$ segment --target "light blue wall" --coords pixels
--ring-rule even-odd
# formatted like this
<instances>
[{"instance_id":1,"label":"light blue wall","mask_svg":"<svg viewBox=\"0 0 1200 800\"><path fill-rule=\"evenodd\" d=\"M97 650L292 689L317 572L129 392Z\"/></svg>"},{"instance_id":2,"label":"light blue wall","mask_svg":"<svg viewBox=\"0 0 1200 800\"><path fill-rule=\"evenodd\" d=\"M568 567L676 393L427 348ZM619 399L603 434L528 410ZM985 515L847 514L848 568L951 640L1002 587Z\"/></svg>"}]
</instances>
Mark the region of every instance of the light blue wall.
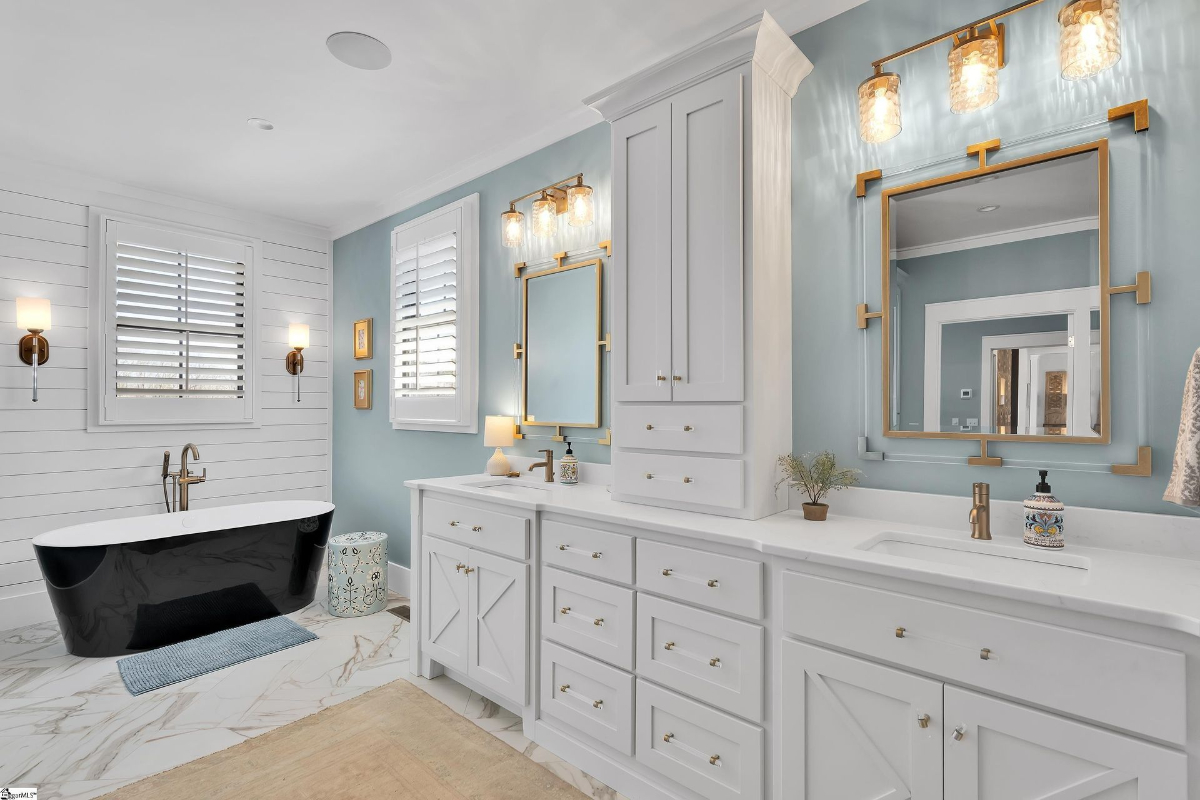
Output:
<instances>
[{"instance_id":1,"label":"light blue wall","mask_svg":"<svg viewBox=\"0 0 1200 800\"><path fill-rule=\"evenodd\" d=\"M518 414L519 365L512 357L512 344L519 340L520 281L514 279L512 265L520 260L534 263L560 251L579 252L610 238L610 126L601 123L464 185L336 240L333 247L333 329L330 339L334 355L333 464L333 494L336 505L335 531L378 530L389 533L389 559L408 566L409 492L402 484L407 479L483 472L491 451L483 446L483 416L490 414ZM475 435L392 430L388 417L388 341L390 233L395 226L477 191L480 195L480 352L479 433ZM596 222L589 228L571 229L561 216L558 235L546 242L530 242L514 251L500 245L500 215L511 199L582 170L594 191ZM352 321L366 317L374 317L374 359L357 361L352 358ZM373 407L370 411L352 408L352 371L366 368L374 369ZM581 461L608 462L608 447L582 442L573 448ZM524 439L506 452L535 455L537 449L553 446L558 457L566 450L562 444ZM607 362L603 396L607 407Z\"/></svg>"},{"instance_id":2,"label":"light blue wall","mask_svg":"<svg viewBox=\"0 0 1200 800\"><path fill-rule=\"evenodd\" d=\"M875 168L892 170L963 152L969 143L998 138L1005 142L1104 114L1108 108L1145 97L1151 104L1151 131L1134 136L1129 120L1062 137L1051 143L1004 148L994 161L1103 137L1110 139L1113 283L1130 283L1140 268L1153 271L1154 303L1136 309L1129 294L1113 298L1113 445L995 444L990 451L1011 461L1117 463L1134 461L1138 443L1154 447L1154 473L1150 479L1056 470L1053 486L1067 504L1180 514L1179 507L1161 501L1174 448L1185 370L1200 341L1200 270L1195 248L1194 198L1200 186L1200 164L1193 152L1200 96L1194 88L1195 42L1200 36L1200 5L1193 0L1128 0L1121 5L1124 56L1115 68L1092 79L1070 84L1059 79L1056 14L1061 4L1043 3L1007 18L1010 65L1000 73L1000 101L982 112L955 117L947 108L946 44L931 47L889 66L902 76L903 133L883 145L865 145L857 135L855 91L875 59L999 8L995 0L873 0L794 37L815 67L794 98L794 334L794 387L796 451L832 448L840 459L863 469L865 486L969 496L971 481L990 481L994 499L1019 499L1029 494L1037 477L1033 469L857 460L856 440L865 426L861 399L865 373L870 379L872 404L866 417L870 448L887 453L963 457L979 453L971 442L883 439L878 385L880 370L880 325L870 323L864 364L864 339L854 326L853 305L866 297L873 308L879 308L879 182L873 183L861 217L854 191L855 174ZM1148 442L1139 436L1137 326L1146 325L1144 362L1149 390ZM937 173L969 169L973 162L964 155ZM869 256L864 268L857 244L864 235ZM883 184L911 182L913 174Z\"/></svg>"}]
</instances>

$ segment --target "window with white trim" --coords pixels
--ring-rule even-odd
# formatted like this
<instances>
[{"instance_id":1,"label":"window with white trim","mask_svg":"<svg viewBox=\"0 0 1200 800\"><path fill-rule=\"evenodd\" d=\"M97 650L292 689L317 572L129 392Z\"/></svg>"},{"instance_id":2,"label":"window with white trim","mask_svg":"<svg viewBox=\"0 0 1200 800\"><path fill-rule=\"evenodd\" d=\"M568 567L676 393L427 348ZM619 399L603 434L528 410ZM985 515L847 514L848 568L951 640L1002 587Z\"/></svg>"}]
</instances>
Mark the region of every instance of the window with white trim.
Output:
<instances>
[{"instance_id":1,"label":"window with white trim","mask_svg":"<svg viewBox=\"0 0 1200 800\"><path fill-rule=\"evenodd\" d=\"M102 216L103 252L95 288L99 294L92 319L94 384L93 395L100 403L94 422L99 425L144 425L253 424L255 415L254 389L255 361L253 284L254 244L162 223L136 222Z\"/></svg>"},{"instance_id":2,"label":"window with white trim","mask_svg":"<svg viewBox=\"0 0 1200 800\"><path fill-rule=\"evenodd\" d=\"M390 417L393 428L475 433L478 426L478 377L477 354L478 322L478 195L474 194L393 229L391 257L391 286Z\"/></svg>"}]
</instances>

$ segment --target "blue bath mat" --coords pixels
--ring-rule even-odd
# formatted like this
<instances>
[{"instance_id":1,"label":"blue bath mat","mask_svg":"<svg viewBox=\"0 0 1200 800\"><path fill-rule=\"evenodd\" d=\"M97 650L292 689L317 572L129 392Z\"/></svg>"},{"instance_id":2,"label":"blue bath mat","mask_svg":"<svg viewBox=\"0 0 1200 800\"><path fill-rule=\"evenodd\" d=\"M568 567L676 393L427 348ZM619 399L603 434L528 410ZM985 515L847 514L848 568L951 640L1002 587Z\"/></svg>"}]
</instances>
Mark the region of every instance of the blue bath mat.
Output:
<instances>
[{"instance_id":1,"label":"blue bath mat","mask_svg":"<svg viewBox=\"0 0 1200 800\"><path fill-rule=\"evenodd\" d=\"M137 695L203 675L217 670L318 639L316 635L286 617L278 616L119 659L117 663L119 673L130 694Z\"/></svg>"}]
</instances>

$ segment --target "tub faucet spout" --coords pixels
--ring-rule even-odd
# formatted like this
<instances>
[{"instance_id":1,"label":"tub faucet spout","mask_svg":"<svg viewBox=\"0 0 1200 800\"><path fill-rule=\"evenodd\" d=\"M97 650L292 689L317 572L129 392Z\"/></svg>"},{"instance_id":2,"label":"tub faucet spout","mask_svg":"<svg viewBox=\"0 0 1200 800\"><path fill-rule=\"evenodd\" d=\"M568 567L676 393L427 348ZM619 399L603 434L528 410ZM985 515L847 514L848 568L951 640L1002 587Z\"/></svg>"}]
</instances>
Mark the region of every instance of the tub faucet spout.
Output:
<instances>
[{"instance_id":1,"label":"tub faucet spout","mask_svg":"<svg viewBox=\"0 0 1200 800\"><path fill-rule=\"evenodd\" d=\"M180 470L174 474L179 488L179 511L189 511L189 485L206 482L207 473L206 467L202 472L201 476L194 476L188 468L188 457L190 452L193 459L199 460L200 456L196 444L189 443L184 446L181 456L181 463Z\"/></svg>"}]
</instances>

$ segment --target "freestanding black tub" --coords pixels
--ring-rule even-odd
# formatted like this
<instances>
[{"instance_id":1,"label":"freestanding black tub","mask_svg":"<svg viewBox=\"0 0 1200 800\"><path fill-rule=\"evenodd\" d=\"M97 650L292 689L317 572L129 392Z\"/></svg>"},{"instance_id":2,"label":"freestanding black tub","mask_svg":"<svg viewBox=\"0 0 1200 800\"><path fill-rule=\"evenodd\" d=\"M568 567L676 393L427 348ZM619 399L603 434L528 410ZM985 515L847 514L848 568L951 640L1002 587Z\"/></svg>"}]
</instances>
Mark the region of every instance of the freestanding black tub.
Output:
<instances>
[{"instance_id":1,"label":"freestanding black tub","mask_svg":"<svg viewBox=\"0 0 1200 800\"><path fill-rule=\"evenodd\" d=\"M324 557L334 508L331 503L312 501L283 501L229 506L84 524L42 533L32 543L69 653L93 657L121 655L158 647L300 609L313 600Z\"/></svg>"}]
</instances>

